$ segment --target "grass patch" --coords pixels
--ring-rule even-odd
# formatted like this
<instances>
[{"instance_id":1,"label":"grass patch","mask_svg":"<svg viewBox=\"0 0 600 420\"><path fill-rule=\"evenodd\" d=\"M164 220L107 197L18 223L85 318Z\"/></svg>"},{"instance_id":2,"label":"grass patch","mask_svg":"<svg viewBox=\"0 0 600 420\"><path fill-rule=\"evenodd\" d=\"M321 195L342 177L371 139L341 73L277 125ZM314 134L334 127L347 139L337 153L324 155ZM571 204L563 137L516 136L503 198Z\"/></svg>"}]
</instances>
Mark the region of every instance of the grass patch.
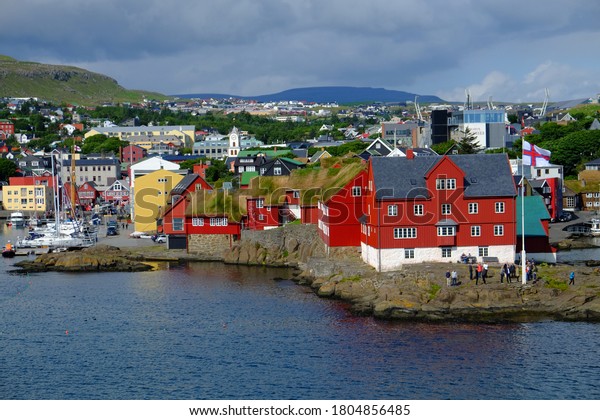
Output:
<instances>
[{"instance_id":1,"label":"grass patch","mask_svg":"<svg viewBox=\"0 0 600 420\"><path fill-rule=\"evenodd\" d=\"M358 282L361 280L360 276L356 275L355 276L345 277L340 280L340 283L347 282Z\"/></svg>"},{"instance_id":2,"label":"grass patch","mask_svg":"<svg viewBox=\"0 0 600 420\"><path fill-rule=\"evenodd\" d=\"M435 297L442 288L440 285L433 283L435 284L432 284L429 290L429 300L431 300L435 298Z\"/></svg>"},{"instance_id":3,"label":"grass patch","mask_svg":"<svg viewBox=\"0 0 600 420\"><path fill-rule=\"evenodd\" d=\"M567 290L568 288L567 282L565 281L554 279L549 279L545 281L545 286L549 288L556 289L563 291Z\"/></svg>"}]
</instances>

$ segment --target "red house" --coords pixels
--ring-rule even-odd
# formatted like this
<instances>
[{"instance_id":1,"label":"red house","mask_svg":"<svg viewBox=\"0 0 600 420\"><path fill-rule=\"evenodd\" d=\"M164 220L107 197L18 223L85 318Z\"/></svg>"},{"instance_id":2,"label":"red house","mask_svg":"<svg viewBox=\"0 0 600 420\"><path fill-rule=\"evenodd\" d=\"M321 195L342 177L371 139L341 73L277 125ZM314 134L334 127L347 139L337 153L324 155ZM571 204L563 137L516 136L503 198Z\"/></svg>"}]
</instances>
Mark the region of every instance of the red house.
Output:
<instances>
[{"instance_id":1,"label":"red house","mask_svg":"<svg viewBox=\"0 0 600 420\"><path fill-rule=\"evenodd\" d=\"M163 216L163 222L159 229L169 236L168 244L169 248L189 249L190 242L203 243L208 253L215 250L210 248L216 243L221 244L226 243L230 246L241 237L242 223L241 219L237 220L219 210L207 209L212 205L208 202L223 192L215 192L214 196L205 190L196 192L186 195L179 196L173 204L168 208Z\"/></svg>"},{"instance_id":2,"label":"red house","mask_svg":"<svg viewBox=\"0 0 600 420\"><path fill-rule=\"evenodd\" d=\"M184 235L190 234L186 229L191 226L186 223L186 217L187 205L190 201L189 197L191 193L204 190L212 190L212 186L201 177L195 173L186 175L171 191L170 196L170 205L165 211L162 218L162 230L165 234ZM160 224L158 229L161 230Z\"/></svg>"},{"instance_id":3,"label":"red house","mask_svg":"<svg viewBox=\"0 0 600 420\"><path fill-rule=\"evenodd\" d=\"M122 149L121 158L121 162L133 164L147 157L147 150L139 146L129 144L131 145L126 146Z\"/></svg>"},{"instance_id":4,"label":"red house","mask_svg":"<svg viewBox=\"0 0 600 420\"><path fill-rule=\"evenodd\" d=\"M330 190L325 190L323 200L318 202L318 227L320 236L324 242L328 247L351 246L360 246L361 242L360 231L361 233L361 225L359 220L365 212L364 203L364 195L366 191L367 172L363 170L356 175L352 180L345 185L334 192Z\"/></svg>"},{"instance_id":5,"label":"red house","mask_svg":"<svg viewBox=\"0 0 600 420\"><path fill-rule=\"evenodd\" d=\"M77 191L79 199L79 204L87 208L91 208L91 206L95 204L98 198L102 194L98 190L96 184L92 181L88 181L78 187L78 191Z\"/></svg>"},{"instance_id":6,"label":"red house","mask_svg":"<svg viewBox=\"0 0 600 420\"><path fill-rule=\"evenodd\" d=\"M282 206L278 204L265 203L265 197L249 197L246 199L247 215L247 223L246 227L251 230L263 230L278 227L283 224Z\"/></svg>"},{"instance_id":7,"label":"red house","mask_svg":"<svg viewBox=\"0 0 600 420\"><path fill-rule=\"evenodd\" d=\"M394 158L374 157L369 161L368 180L365 197L365 216L362 220L361 235L361 248L363 260L380 271L399 269L403 264L426 262L454 262L459 260L462 254L475 256L480 260L514 261L516 236L516 190L507 156L503 154L493 154L426 156L416 157L408 153L406 158Z\"/></svg>"},{"instance_id":8,"label":"red house","mask_svg":"<svg viewBox=\"0 0 600 420\"><path fill-rule=\"evenodd\" d=\"M117 180L112 184L103 192L102 191L102 196L105 201L122 205L128 203L130 199L130 188L126 183L121 180Z\"/></svg>"}]
</instances>

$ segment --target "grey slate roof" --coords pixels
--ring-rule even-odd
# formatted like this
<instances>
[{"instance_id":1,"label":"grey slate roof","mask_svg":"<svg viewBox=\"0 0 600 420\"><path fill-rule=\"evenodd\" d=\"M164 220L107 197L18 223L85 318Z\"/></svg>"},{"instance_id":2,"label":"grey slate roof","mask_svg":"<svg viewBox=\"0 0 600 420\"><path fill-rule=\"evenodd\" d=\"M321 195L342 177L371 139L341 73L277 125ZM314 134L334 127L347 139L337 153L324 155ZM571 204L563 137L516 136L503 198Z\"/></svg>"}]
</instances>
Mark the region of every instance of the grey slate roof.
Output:
<instances>
[{"instance_id":1,"label":"grey slate roof","mask_svg":"<svg viewBox=\"0 0 600 420\"><path fill-rule=\"evenodd\" d=\"M421 156L413 159L399 158L371 157L377 199L406 199L432 196L426 188L425 175L445 156ZM465 197L511 197L516 195L516 190L507 156L503 154L476 154L472 155L454 155L448 156L465 174Z\"/></svg>"},{"instance_id":2,"label":"grey slate roof","mask_svg":"<svg viewBox=\"0 0 600 420\"><path fill-rule=\"evenodd\" d=\"M171 195L180 195L184 193L185 191L199 176L199 175L194 173L192 174L188 174L184 176L181 180L171 191Z\"/></svg>"}]
</instances>

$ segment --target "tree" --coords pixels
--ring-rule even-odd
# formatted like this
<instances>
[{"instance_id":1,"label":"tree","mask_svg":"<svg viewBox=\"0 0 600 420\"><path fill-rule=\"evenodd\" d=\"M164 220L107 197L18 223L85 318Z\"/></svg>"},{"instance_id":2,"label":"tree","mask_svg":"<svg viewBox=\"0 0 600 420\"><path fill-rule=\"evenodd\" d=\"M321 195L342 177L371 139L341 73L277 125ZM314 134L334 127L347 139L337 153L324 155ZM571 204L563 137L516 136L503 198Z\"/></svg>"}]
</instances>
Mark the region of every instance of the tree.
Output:
<instances>
[{"instance_id":1,"label":"tree","mask_svg":"<svg viewBox=\"0 0 600 420\"><path fill-rule=\"evenodd\" d=\"M17 167L15 163L8 159L2 158L0 160L0 180L4 181L8 181L8 179L16 174Z\"/></svg>"},{"instance_id":2,"label":"tree","mask_svg":"<svg viewBox=\"0 0 600 420\"><path fill-rule=\"evenodd\" d=\"M457 143L459 154L475 154L481 151L482 149L476 142L477 138L478 137L471 132L469 127L467 127L462 131L460 132L462 136Z\"/></svg>"}]
</instances>

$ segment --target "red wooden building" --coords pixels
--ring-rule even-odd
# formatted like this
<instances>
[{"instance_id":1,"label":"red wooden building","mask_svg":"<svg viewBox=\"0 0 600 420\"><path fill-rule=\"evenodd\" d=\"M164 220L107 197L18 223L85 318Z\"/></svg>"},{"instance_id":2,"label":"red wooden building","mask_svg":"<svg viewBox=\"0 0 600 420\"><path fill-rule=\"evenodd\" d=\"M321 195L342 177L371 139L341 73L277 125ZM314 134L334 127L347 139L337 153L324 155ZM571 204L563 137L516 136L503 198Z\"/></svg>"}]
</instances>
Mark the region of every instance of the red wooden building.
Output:
<instances>
[{"instance_id":1,"label":"red wooden building","mask_svg":"<svg viewBox=\"0 0 600 420\"><path fill-rule=\"evenodd\" d=\"M282 205L265 203L265 197L249 197L246 199L247 217L247 223L246 227L251 230L263 230L278 227L283 224L283 212Z\"/></svg>"},{"instance_id":2,"label":"red wooden building","mask_svg":"<svg viewBox=\"0 0 600 420\"><path fill-rule=\"evenodd\" d=\"M97 200L101 195L100 191L97 188L96 184L92 181L88 181L78 187L77 194L79 198L79 204L83 206L84 208L91 209L91 206L95 204Z\"/></svg>"},{"instance_id":3,"label":"red wooden building","mask_svg":"<svg viewBox=\"0 0 600 420\"><path fill-rule=\"evenodd\" d=\"M335 191L324 191L325 196L323 200L318 202L318 226L320 236L326 245L330 247L347 246L360 246L360 239L361 225L359 220L366 210L364 206L364 199L367 177L367 172L363 170L356 175L350 182Z\"/></svg>"},{"instance_id":4,"label":"red wooden building","mask_svg":"<svg viewBox=\"0 0 600 420\"><path fill-rule=\"evenodd\" d=\"M112 184L103 192L102 191L102 196L105 201L121 205L127 204L130 199L130 190L129 185L125 182L121 180L117 180Z\"/></svg>"},{"instance_id":5,"label":"red wooden building","mask_svg":"<svg viewBox=\"0 0 600 420\"><path fill-rule=\"evenodd\" d=\"M507 156L503 154L451 155L444 156L419 157L409 153L406 158L391 158L375 157L370 160L364 206L366 210L361 229L361 246L363 260L381 271L396 269L407 263L432 262L454 262L459 260L462 254L502 261L513 261L515 256L516 228L516 190Z\"/></svg>"},{"instance_id":6,"label":"red wooden building","mask_svg":"<svg viewBox=\"0 0 600 420\"><path fill-rule=\"evenodd\" d=\"M205 190L212 190L212 186L196 173L187 175L170 191L170 204L163 214L161 223L159 224L158 229L166 234L185 235L190 233L186 230L192 226L186 219L187 205L191 202L190 196L193 192ZM195 211L192 206L191 212Z\"/></svg>"}]
</instances>

